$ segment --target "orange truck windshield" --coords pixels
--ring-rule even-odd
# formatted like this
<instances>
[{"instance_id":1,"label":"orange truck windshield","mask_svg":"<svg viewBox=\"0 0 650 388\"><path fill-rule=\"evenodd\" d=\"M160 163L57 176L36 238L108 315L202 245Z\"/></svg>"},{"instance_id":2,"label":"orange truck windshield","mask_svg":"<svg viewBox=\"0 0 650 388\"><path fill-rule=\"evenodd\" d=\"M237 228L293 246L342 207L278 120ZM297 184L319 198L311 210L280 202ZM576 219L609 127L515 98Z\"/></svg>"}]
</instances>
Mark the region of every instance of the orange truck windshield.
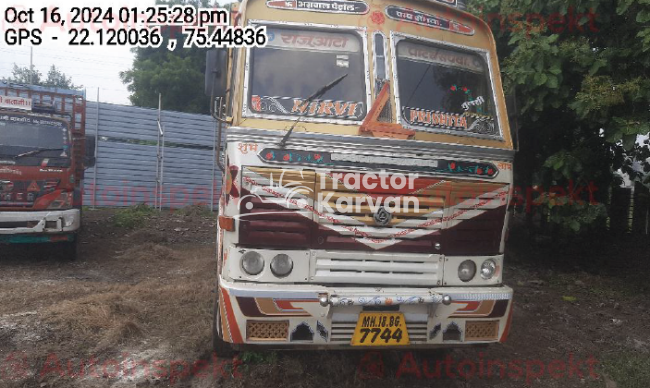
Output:
<instances>
[{"instance_id":1,"label":"orange truck windshield","mask_svg":"<svg viewBox=\"0 0 650 388\"><path fill-rule=\"evenodd\" d=\"M32 165L40 164L41 159L47 158L53 163L57 165L69 164L70 153L68 149L70 140L67 126L61 121L50 119L46 117L9 114L0 114L0 158L14 160L15 164Z\"/></svg>"},{"instance_id":2,"label":"orange truck windshield","mask_svg":"<svg viewBox=\"0 0 650 388\"><path fill-rule=\"evenodd\" d=\"M250 85L250 106L253 113L262 116L304 116L308 118L330 119L360 121L366 116L366 100L364 60L362 42L357 34L319 31L303 29L269 28L267 29L268 42L266 47L253 49ZM303 102L322 87L342 76L346 78L329 90L321 97L308 104Z\"/></svg>"},{"instance_id":3,"label":"orange truck windshield","mask_svg":"<svg viewBox=\"0 0 650 388\"><path fill-rule=\"evenodd\" d=\"M489 82L489 72L485 59L479 54L447 47L443 47L404 40L397 44L397 79L401 101L401 113L403 120L416 129L423 131L456 133L466 135L500 136L496 121L494 98Z\"/></svg>"}]
</instances>

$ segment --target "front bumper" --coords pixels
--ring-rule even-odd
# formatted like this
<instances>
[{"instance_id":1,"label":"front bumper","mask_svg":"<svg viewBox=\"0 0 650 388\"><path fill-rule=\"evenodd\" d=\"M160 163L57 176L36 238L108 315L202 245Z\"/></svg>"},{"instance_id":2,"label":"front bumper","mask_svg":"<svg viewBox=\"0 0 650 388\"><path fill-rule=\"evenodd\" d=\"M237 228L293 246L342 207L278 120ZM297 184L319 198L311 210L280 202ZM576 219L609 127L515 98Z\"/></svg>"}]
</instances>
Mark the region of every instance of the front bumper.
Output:
<instances>
[{"instance_id":1,"label":"front bumper","mask_svg":"<svg viewBox=\"0 0 650 388\"><path fill-rule=\"evenodd\" d=\"M21 235L44 234L53 234L72 233L78 230L81 224L81 215L79 209L69 209L71 210L53 211L0 211L0 235Z\"/></svg>"},{"instance_id":2,"label":"front bumper","mask_svg":"<svg viewBox=\"0 0 650 388\"><path fill-rule=\"evenodd\" d=\"M284 285L232 282L220 278L219 287L220 308L222 326L220 331L224 340L233 344L281 345L300 347L346 347L350 344L360 313L366 311L388 311L404 313L411 346L418 347L454 346L458 345L503 342L507 335L512 309L513 290L508 286L476 287L401 288L377 288L329 287L310 285Z\"/></svg>"}]
</instances>

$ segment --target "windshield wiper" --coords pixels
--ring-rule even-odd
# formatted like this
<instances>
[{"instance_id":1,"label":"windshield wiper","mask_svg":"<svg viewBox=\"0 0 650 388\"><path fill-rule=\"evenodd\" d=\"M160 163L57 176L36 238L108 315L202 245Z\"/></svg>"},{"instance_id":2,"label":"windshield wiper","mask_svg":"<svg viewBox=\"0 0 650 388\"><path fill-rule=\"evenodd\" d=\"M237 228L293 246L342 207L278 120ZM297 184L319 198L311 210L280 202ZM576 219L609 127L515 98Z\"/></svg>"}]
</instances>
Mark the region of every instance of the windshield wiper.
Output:
<instances>
[{"instance_id":1,"label":"windshield wiper","mask_svg":"<svg viewBox=\"0 0 650 388\"><path fill-rule=\"evenodd\" d=\"M301 111L307 107L314 100L324 95L328 91L341 82L344 78L348 76L348 72L346 74L323 86L310 96L299 106L298 110ZM291 135L295 127L305 115L301 115L293 124L279 143L279 147L283 148Z\"/></svg>"},{"instance_id":2,"label":"windshield wiper","mask_svg":"<svg viewBox=\"0 0 650 388\"><path fill-rule=\"evenodd\" d=\"M15 159L23 157L35 155L42 152L49 151L64 151L64 149L62 148L39 148L41 149L37 149L29 151L13 156L14 160Z\"/></svg>"}]
</instances>

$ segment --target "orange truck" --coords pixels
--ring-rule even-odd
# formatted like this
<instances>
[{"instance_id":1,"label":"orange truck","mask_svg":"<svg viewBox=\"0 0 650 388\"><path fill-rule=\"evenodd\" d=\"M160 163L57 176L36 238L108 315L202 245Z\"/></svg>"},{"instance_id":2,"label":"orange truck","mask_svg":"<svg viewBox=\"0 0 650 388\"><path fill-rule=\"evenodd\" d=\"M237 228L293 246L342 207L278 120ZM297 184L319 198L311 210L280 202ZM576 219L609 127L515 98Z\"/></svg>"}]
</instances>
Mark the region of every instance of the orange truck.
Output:
<instances>
[{"instance_id":1,"label":"orange truck","mask_svg":"<svg viewBox=\"0 0 650 388\"><path fill-rule=\"evenodd\" d=\"M294 348L409 347L438 347L498 343L507 339L512 311L513 289L503 284L504 250L514 154L494 39L486 23L459 8L455 0L408 1L404 0L244 0L230 19L235 26L265 26L267 43L256 47L212 50L207 57L206 92L213 100L215 118L226 127L223 161L224 180L219 209L218 248L218 281L214 320L214 348L220 354L248 345Z\"/></svg>"},{"instance_id":2,"label":"orange truck","mask_svg":"<svg viewBox=\"0 0 650 388\"><path fill-rule=\"evenodd\" d=\"M0 244L37 243L52 243L52 252L69 259L75 259L77 250L77 234L81 225L82 191L83 185L85 134L85 93L83 92L28 85L11 84L0 82Z\"/></svg>"}]
</instances>

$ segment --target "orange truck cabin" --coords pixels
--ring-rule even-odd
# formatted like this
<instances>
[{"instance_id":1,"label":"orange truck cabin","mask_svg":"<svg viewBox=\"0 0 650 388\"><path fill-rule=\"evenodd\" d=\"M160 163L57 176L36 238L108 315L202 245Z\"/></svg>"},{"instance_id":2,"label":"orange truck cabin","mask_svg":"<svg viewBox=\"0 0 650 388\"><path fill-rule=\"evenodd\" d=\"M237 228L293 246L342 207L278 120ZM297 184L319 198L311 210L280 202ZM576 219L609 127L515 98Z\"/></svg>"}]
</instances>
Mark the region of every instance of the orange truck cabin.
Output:
<instances>
[{"instance_id":1,"label":"orange truck cabin","mask_svg":"<svg viewBox=\"0 0 650 388\"><path fill-rule=\"evenodd\" d=\"M493 36L486 23L460 9L455 0L425 1L368 0L304 1L244 0L234 14L236 26L266 26L267 43L260 47L219 49L209 54L206 76L207 94L214 98L215 116L225 125L224 178L218 235L218 288L214 321L214 343L218 354L244 345L333 348L380 347L432 347L494 343L506 339L514 292L502 282L507 209L512 181L513 149Z\"/></svg>"}]
</instances>

